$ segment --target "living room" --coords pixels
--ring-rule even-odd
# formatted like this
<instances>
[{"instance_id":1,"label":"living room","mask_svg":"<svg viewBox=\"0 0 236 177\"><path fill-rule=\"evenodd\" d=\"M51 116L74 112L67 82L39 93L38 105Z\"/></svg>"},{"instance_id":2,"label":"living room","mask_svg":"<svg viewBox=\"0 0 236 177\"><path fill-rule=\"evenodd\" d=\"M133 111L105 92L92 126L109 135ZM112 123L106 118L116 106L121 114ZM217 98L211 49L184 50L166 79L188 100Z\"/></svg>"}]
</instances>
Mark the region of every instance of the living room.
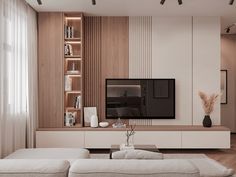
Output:
<instances>
[{"instance_id":1,"label":"living room","mask_svg":"<svg viewBox=\"0 0 236 177\"><path fill-rule=\"evenodd\" d=\"M228 0L121 0L0 0L0 7L0 158L0 176L11 176L16 177L27 176L69 176L73 177L94 176L151 176L155 177L172 176L200 176L210 177L233 176L236 169L236 122L235 113L236 51L236 1Z\"/></svg>"}]
</instances>

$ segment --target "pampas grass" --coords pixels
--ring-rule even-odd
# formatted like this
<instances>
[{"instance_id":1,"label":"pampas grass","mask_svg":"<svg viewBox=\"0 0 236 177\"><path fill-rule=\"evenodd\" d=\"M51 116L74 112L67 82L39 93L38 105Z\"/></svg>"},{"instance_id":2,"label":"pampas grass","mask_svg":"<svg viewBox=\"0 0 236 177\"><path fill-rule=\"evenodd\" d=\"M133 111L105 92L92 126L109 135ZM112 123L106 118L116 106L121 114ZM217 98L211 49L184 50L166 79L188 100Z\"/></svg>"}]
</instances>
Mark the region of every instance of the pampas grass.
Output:
<instances>
[{"instance_id":1,"label":"pampas grass","mask_svg":"<svg viewBox=\"0 0 236 177\"><path fill-rule=\"evenodd\" d=\"M212 94L209 96L203 92L202 91L198 91L200 92L198 93L202 101L202 105L205 113L206 115L210 115L213 111L214 109L214 105L219 95L220 94Z\"/></svg>"}]
</instances>

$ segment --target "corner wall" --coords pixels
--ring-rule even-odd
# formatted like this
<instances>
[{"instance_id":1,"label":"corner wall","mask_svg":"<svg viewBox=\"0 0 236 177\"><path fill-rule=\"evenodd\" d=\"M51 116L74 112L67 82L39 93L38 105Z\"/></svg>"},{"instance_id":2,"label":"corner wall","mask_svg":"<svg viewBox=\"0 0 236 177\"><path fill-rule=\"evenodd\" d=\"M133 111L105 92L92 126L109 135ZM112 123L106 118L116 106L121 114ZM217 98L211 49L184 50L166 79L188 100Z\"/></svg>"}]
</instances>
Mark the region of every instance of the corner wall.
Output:
<instances>
[{"instance_id":1,"label":"corner wall","mask_svg":"<svg viewBox=\"0 0 236 177\"><path fill-rule=\"evenodd\" d=\"M228 93L227 104L221 104L221 119L222 125L229 127L232 132L236 132L236 82L236 35L222 35L221 38L221 70L226 69L228 73L227 91Z\"/></svg>"}]
</instances>

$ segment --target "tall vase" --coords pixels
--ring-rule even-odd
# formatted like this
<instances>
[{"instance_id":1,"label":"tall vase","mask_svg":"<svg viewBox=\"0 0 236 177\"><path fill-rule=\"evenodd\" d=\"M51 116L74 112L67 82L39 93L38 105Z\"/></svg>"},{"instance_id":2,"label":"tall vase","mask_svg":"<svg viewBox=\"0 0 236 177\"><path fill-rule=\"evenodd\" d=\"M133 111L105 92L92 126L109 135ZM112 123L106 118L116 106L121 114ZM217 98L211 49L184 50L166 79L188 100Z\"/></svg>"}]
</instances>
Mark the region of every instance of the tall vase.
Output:
<instances>
[{"instance_id":1,"label":"tall vase","mask_svg":"<svg viewBox=\"0 0 236 177\"><path fill-rule=\"evenodd\" d=\"M211 127L212 126L212 122L210 116L209 115L205 115L204 119L203 120L203 127Z\"/></svg>"}]
</instances>

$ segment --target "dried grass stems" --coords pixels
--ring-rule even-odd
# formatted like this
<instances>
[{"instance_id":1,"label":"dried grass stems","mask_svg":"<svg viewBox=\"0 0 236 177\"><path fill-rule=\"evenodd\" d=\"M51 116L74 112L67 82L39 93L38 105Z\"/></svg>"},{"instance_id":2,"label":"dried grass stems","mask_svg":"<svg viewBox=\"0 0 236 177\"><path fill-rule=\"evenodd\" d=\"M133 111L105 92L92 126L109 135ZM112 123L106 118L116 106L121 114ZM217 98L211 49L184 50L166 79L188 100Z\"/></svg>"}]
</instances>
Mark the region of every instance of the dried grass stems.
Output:
<instances>
[{"instance_id":1,"label":"dried grass stems","mask_svg":"<svg viewBox=\"0 0 236 177\"><path fill-rule=\"evenodd\" d=\"M214 105L219 95L220 94L212 94L208 96L207 94L201 91L198 92L200 93L198 93L202 101L202 105L205 113L206 115L210 115L213 111L214 109Z\"/></svg>"}]
</instances>

